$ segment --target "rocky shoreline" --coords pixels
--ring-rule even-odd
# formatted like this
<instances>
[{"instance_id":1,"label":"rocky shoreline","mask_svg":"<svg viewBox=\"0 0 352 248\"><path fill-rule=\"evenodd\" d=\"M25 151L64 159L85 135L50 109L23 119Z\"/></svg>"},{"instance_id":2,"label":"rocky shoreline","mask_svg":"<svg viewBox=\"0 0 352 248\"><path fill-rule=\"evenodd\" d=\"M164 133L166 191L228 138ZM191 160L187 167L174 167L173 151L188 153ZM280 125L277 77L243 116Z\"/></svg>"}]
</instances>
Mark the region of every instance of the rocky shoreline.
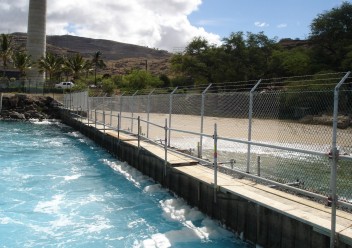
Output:
<instances>
[{"instance_id":1,"label":"rocky shoreline","mask_svg":"<svg viewBox=\"0 0 352 248\"><path fill-rule=\"evenodd\" d=\"M6 95L2 97L2 108L0 114L0 119L11 120L25 120L36 119L40 120L47 119L60 119L60 108L59 108L61 104L51 97L47 96L35 96L23 94L16 94L14 95Z\"/></svg>"}]
</instances>

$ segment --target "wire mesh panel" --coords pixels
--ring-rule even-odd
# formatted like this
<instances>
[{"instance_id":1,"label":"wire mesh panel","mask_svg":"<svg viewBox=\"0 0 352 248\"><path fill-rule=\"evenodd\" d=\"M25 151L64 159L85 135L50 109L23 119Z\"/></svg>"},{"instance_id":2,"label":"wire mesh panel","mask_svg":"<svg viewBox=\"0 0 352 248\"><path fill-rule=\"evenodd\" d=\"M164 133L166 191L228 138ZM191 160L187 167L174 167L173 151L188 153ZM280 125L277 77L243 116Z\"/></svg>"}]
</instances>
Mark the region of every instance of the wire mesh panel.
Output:
<instances>
[{"instance_id":1,"label":"wire mesh panel","mask_svg":"<svg viewBox=\"0 0 352 248\"><path fill-rule=\"evenodd\" d=\"M291 185L327 196L331 193L330 185L332 166L331 154L333 135L333 117L336 95L335 87L344 75L343 73L252 81L200 87L193 89L168 89L158 92L151 91L140 95L119 96L110 98L90 98L90 109L104 112L106 123L117 127L117 114L121 115L121 129L135 133L139 131L141 135L155 141L164 141L165 133L165 119L169 128L177 130L169 130L170 146L202 158L212 161L214 154L214 124L217 124L218 143L217 148L219 164L281 183ZM337 125L337 146L340 156L337 167L337 191L340 199L352 202L352 130L351 126L352 108L352 81L349 77L339 90ZM141 119L140 126L136 124L138 115Z\"/></svg>"},{"instance_id":2,"label":"wire mesh panel","mask_svg":"<svg viewBox=\"0 0 352 248\"><path fill-rule=\"evenodd\" d=\"M352 130L351 126L352 122L352 79L350 76L344 83L341 88L339 92L339 100L338 104L339 110L337 122L337 148L341 156L346 156L346 159L339 159L337 169L337 193L341 199L347 201L352 202L352 148Z\"/></svg>"}]
</instances>

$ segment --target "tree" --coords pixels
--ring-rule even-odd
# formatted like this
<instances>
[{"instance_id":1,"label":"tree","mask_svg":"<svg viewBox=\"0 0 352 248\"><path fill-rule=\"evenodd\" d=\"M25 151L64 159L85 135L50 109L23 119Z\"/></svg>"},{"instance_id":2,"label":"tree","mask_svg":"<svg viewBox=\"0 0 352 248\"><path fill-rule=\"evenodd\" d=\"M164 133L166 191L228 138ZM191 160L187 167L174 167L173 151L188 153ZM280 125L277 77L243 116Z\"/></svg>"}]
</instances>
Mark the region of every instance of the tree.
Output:
<instances>
[{"instance_id":1,"label":"tree","mask_svg":"<svg viewBox=\"0 0 352 248\"><path fill-rule=\"evenodd\" d=\"M41 72L47 72L47 73L49 76L49 80L51 83L53 76L57 73L61 73L64 61L62 57L59 56L49 52L47 53L46 53L45 57L42 57L38 62L39 70L40 68Z\"/></svg>"},{"instance_id":2,"label":"tree","mask_svg":"<svg viewBox=\"0 0 352 248\"><path fill-rule=\"evenodd\" d=\"M31 68L32 65L31 56L26 53L28 52L22 51L17 51L12 55L13 63L14 67L18 69L20 72L21 77L25 77L26 75L26 71Z\"/></svg>"},{"instance_id":3,"label":"tree","mask_svg":"<svg viewBox=\"0 0 352 248\"><path fill-rule=\"evenodd\" d=\"M94 70L94 83L96 86L97 80L97 70L100 69L105 68L106 66L106 65L102 59L101 60L102 53L99 51L98 51L93 54L92 62L91 60Z\"/></svg>"},{"instance_id":4,"label":"tree","mask_svg":"<svg viewBox=\"0 0 352 248\"><path fill-rule=\"evenodd\" d=\"M309 38L314 47L314 55L315 63L326 65L330 69L341 70L341 62L347 57L345 57L351 50L350 45L352 41L352 3L344 2L338 7L319 15L315 18L310 26L311 28L311 32Z\"/></svg>"},{"instance_id":5,"label":"tree","mask_svg":"<svg viewBox=\"0 0 352 248\"><path fill-rule=\"evenodd\" d=\"M64 61L64 65L68 71L72 74L74 79L79 79L82 72L83 72L86 65L86 61L82 58L84 57L78 53L74 55L69 57L65 60Z\"/></svg>"},{"instance_id":6,"label":"tree","mask_svg":"<svg viewBox=\"0 0 352 248\"><path fill-rule=\"evenodd\" d=\"M131 90L138 90L148 88L154 88L159 87L161 86L163 82L157 77L144 70L133 70L131 73L123 77L123 82L121 86L126 89Z\"/></svg>"},{"instance_id":7,"label":"tree","mask_svg":"<svg viewBox=\"0 0 352 248\"><path fill-rule=\"evenodd\" d=\"M1 34L0 43L0 54L3 64L3 74L4 78L6 74L6 68L7 70L8 63L12 55L13 49L13 45L11 35Z\"/></svg>"}]
</instances>

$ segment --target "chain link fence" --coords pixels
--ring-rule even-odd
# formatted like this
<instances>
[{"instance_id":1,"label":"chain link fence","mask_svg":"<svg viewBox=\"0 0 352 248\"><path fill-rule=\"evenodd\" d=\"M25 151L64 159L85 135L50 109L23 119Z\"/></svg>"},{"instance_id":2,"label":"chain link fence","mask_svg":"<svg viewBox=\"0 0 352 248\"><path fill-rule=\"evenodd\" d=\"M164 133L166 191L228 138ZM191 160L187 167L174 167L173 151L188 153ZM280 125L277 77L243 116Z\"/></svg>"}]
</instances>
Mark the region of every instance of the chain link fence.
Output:
<instances>
[{"instance_id":1,"label":"chain link fence","mask_svg":"<svg viewBox=\"0 0 352 248\"><path fill-rule=\"evenodd\" d=\"M348 73L335 73L310 76L269 79L254 81L206 85L189 88L181 88L140 91L113 97L90 97L87 106L90 120L99 120L105 125L132 133L141 135L152 141L160 143L164 140L165 132L163 128L167 122L168 132L168 146L196 157L211 164L214 159L214 127L216 123L218 140L217 147L218 152L217 161L221 166L242 174L264 179L267 184L291 185L297 188L327 197L332 195L334 187L341 203L352 204L352 80ZM138 116L142 122L138 127Z\"/></svg>"}]
</instances>

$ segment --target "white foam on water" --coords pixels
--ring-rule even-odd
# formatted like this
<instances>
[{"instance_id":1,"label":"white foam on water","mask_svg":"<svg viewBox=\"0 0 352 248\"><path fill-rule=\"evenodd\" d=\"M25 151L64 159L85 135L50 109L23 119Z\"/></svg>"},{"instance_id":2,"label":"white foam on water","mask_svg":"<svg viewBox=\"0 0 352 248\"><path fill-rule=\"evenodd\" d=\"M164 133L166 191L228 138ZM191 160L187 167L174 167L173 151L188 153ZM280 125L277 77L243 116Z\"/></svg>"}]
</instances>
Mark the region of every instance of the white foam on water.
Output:
<instances>
[{"instance_id":1,"label":"white foam on water","mask_svg":"<svg viewBox=\"0 0 352 248\"><path fill-rule=\"evenodd\" d=\"M201 212L196 208L192 208L181 198L171 198L173 199L163 200L165 201L160 201L161 206L164 212L163 215L166 219L180 221L182 222L188 220L194 221L199 220L204 218L204 214Z\"/></svg>"},{"instance_id":2,"label":"white foam on water","mask_svg":"<svg viewBox=\"0 0 352 248\"><path fill-rule=\"evenodd\" d=\"M143 191L146 193L152 194L155 193L167 192L168 191L159 184L152 184L154 185L149 185L144 188Z\"/></svg>"},{"instance_id":3,"label":"white foam on water","mask_svg":"<svg viewBox=\"0 0 352 248\"><path fill-rule=\"evenodd\" d=\"M207 217L196 208L191 208L182 198L174 198L163 201L159 201L164 212L163 216L168 220L180 222L184 227L179 230L173 230L163 233L152 234L151 237L140 242L135 242L134 247L153 248L167 248L179 243L204 242L208 242L212 239L233 238L234 234L220 226L217 221L215 221ZM201 220L201 226L195 226L193 222Z\"/></svg>"},{"instance_id":4,"label":"white foam on water","mask_svg":"<svg viewBox=\"0 0 352 248\"><path fill-rule=\"evenodd\" d=\"M280 152L276 149L260 146L251 145L251 152L255 154L262 155L271 155L276 157L291 158L294 156L298 159L308 158L311 156L306 154L280 150ZM248 150L247 144L243 144L235 142L223 140L218 140L217 147L218 151L230 152L241 153L246 154ZM314 151L327 152L329 151L329 145L323 145L317 146L295 143L290 143L270 142L270 145L280 146L290 148L294 148L298 149ZM199 141L199 138L176 138L172 140L172 145L180 149L191 149L197 152L197 145ZM214 142L212 138L205 137L203 140L203 150L214 150ZM257 143L263 143L262 141Z\"/></svg>"},{"instance_id":5,"label":"white foam on water","mask_svg":"<svg viewBox=\"0 0 352 248\"><path fill-rule=\"evenodd\" d=\"M138 218L140 219L137 219L133 221L129 222L127 226L129 227L127 228L134 228L142 224L145 224L146 222L147 221L143 218Z\"/></svg>"},{"instance_id":6,"label":"white foam on water","mask_svg":"<svg viewBox=\"0 0 352 248\"><path fill-rule=\"evenodd\" d=\"M58 195L54 195L51 201L42 201L38 202L38 203L34 209L34 212L38 212L50 214L54 214L58 213L60 209L60 204L61 206L64 202L64 195L60 194Z\"/></svg>"},{"instance_id":7,"label":"white foam on water","mask_svg":"<svg viewBox=\"0 0 352 248\"><path fill-rule=\"evenodd\" d=\"M7 217L4 217L0 218L0 223L1 225L14 224L23 224L22 222L14 220L11 218Z\"/></svg>"},{"instance_id":8,"label":"white foam on water","mask_svg":"<svg viewBox=\"0 0 352 248\"><path fill-rule=\"evenodd\" d=\"M108 219L107 219L102 216L95 216L91 223L90 224L86 224L82 226L85 231L85 232L92 233L99 233L104 230L109 229L113 227L110 223Z\"/></svg>"},{"instance_id":9,"label":"white foam on water","mask_svg":"<svg viewBox=\"0 0 352 248\"><path fill-rule=\"evenodd\" d=\"M57 121L48 120L48 119L43 120L35 119L29 119L30 122L34 124L41 125L48 125L55 124Z\"/></svg>"},{"instance_id":10,"label":"white foam on water","mask_svg":"<svg viewBox=\"0 0 352 248\"><path fill-rule=\"evenodd\" d=\"M72 131L74 132L69 132L68 135L76 138L83 138L84 137L81 133L77 131Z\"/></svg>"},{"instance_id":11,"label":"white foam on water","mask_svg":"<svg viewBox=\"0 0 352 248\"><path fill-rule=\"evenodd\" d=\"M83 175L79 174L75 174L75 175L68 176L64 176L64 180L67 181L75 180L81 177Z\"/></svg>"},{"instance_id":12,"label":"white foam on water","mask_svg":"<svg viewBox=\"0 0 352 248\"><path fill-rule=\"evenodd\" d=\"M112 168L113 170L118 172L123 175L126 179L133 183L135 186L140 187L141 187L141 183L146 182L144 181L148 181L151 179L149 177L142 174L141 172L127 164L128 163L118 163L113 161L107 160L109 159L104 159L103 162L105 164Z\"/></svg>"},{"instance_id":13,"label":"white foam on water","mask_svg":"<svg viewBox=\"0 0 352 248\"><path fill-rule=\"evenodd\" d=\"M50 221L51 226L56 229L62 227L66 227L74 224L74 223L69 217L64 215L60 215L59 218L53 221Z\"/></svg>"}]
</instances>

